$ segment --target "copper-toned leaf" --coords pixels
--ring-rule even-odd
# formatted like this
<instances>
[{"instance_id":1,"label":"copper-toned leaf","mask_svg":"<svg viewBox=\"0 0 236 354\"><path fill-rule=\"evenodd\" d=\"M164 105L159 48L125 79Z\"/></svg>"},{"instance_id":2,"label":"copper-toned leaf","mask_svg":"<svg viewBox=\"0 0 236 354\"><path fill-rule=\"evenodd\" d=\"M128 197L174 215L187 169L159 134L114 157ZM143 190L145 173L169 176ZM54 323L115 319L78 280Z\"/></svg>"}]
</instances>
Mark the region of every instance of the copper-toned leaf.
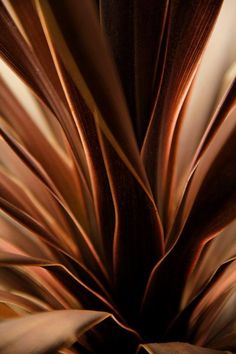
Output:
<instances>
[{"instance_id":1,"label":"copper-toned leaf","mask_svg":"<svg viewBox=\"0 0 236 354\"><path fill-rule=\"evenodd\" d=\"M149 187L145 172L139 154L127 107L113 60L106 40L99 28L98 18L94 6L92 2L82 1L78 2L73 0L67 1L61 1L59 6L54 0L47 2L42 2L36 1L38 11L42 22L45 27L48 34L60 55L65 66L71 76L89 108L92 112L106 136L121 158L144 188L148 191ZM99 52L99 56L95 55ZM106 104L102 104L105 100ZM78 22L78 15L80 18Z\"/></svg>"},{"instance_id":2,"label":"copper-toned leaf","mask_svg":"<svg viewBox=\"0 0 236 354\"><path fill-rule=\"evenodd\" d=\"M94 311L72 310L65 310L61 311L48 312L27 316L23 318L10 320L0 323L0 350L2 353L9 354L16 352L20 354L30 354L37 353L42 354L56 351L62 347L69 346L74 343L81 334L105 319L109 314Z\"/></svg>"},{"instance_id":3,"label":"copper-toned leaf","mask_svg":"<svg viewBox=\"0 0 236 354\"><path fill-rule=\"evenodd\" d=\"M218 152L214 151L212 163L198 192L195 202L193 196L190 203L193 203L192 209L188 219L176 244L161 262L156 267L153 271L149 280L144 306L144 312L146 317L147 323L144 330L152 331L161 335L166 329L166 324L174 318L180 309L180 303L186 278L194 266L205 243L210 239L217 235L217 232L223 228L235 218L236 214L236 196L235 181L236 177L235 158L234 158L236 146L235 131L229 128L229 133L226 141ZM196 170L196 174L191 182L190 193L197 190L195 188L199 176ZM154 327L154 323L150 319L150 317L154 319L157 316L161 317L160 325ZM235 120L230 121L233 124Z\"/></svg>"},{"instance_id":4,"label":"copper-toned leaf","mask_svg":"<svg viewBox=\"0 0 236 354\"><path fill-rule=\"evenodd\" d=\"M231 224L223 229L218 236L208 242L205 246L195 267L189 276L185 290L184 298L182 302L183 307L197 292L205 285L212 275L218 268L218 267L226 262L236 256L236 245L234 241L235 239L235 219Z\"/></svg>"},{"instance_id":5,"label":"copper-toned leaf","mask_svg":"<svg viewBox=\"0 0 236 354\"><path fill-rule=\"evenodd\" d=\"M141 346L139 351L137 352L141 354L145 352L145 353L154 354L221 354L225 353L226 354L230 354L229 352L216 350L207 348L204 348L196 346L186 343L172 342L174 343L167 343L149 344Z\"/></svg>"},{"instance_id":6,"label":"copper-toned leaf","mask_svg":"<svg viewBox=\"0 0 236 354\"><path fill-rule=\"evenodd\" d=\"M218 112L220 107L224 101L224 97L234 77L233 63L236 56L235 46L232 46L236 33L235 15L236 5L233 1L224 1L212 33L203 54L192 85L188 93L188 100L183 118L178 118L181 123L175 130L176 141L177 139L175 150L176 154L175 161L172 162L173 167L172 182L174 178L173 192L170 198L171 202L170 207L176 204L181 196L186 180L193 164L193 157L195 154L202 136L206 134L205 130L214 115Z\"/></svg>"},{"instance_id":7,"label":"copper-toned leaf","mask_svg":"<svg viewBox=\"0 0 236 354\"><path fill-rule=\"evenodd\" d=\"M0 304L4 303L18 306L23 309L30 312L31 313L49 310L49 308L42 303L38 302L33 299L28 299L21 295L16 295L9 292L8 291L0 290Z\"/></svg>"},{"instance_id":8,"label":"copper-toned leaf","mask_svg":"<svg viewBox=\"0 0 236 354\"><path fill-rule=\"evenodd\" d=\"M85 184L87 183L85 175L81 169L83 165L81 161L81 144L78 132L75 123L67 109L58 95L57 91L53 86L44 71L37 58L20 33L6 10L1 1L0 6L0 21L2 29L0 39L0 54L6 61L23 79L26 83L46 106L54 113L64 131L70 145L76 160L76 166Z\"/></svg>"},{"instance_id":9,"label":"copper-toned leaf","mask_svg":"<svg viewBox=\"0 0 236 354\"><path fill-rule=\"evenodd\" d=\"M169 166L170 152L172 139L178 116L192 80L206 43L218 14L223 0L215 1L203 1L194 6L194 1L190 2L187 7L183 2L177 0L170 3L169 20L167 26L168 35L166 59L163 70L164 74L159 97L158 98L153 116L147 135L143 149L144 160L155 194L158 188L158 196L159 204L164 214L164 199L167 179L166 179Z\"/></svg>"},{"instance_id":10,"label":"copper-toned leaf","mask_svg":"<svg viewBox=\"0 0 236 354\"><path fill-rule=\"evenodd\" d=\"M42 132L33 121L29 115L24 109L6 86L3 81L0 81L0 93L1 111L4 117L13 127L22 140L24 145L28 150L47 172L53 182L68 203L71 207L76 203L76 199L74 196L74 192L76 189L76 184L74 180L73 170L67 160L60 155L60 150L51 144ZM27 134L28 129L31 133L31 138L30 140ZM68 176L71 175L70 183L68 183ZM45 149L47 150L47 154L44 153ZM77 203L79 208L78 201Z\"/></svg>"},{"instance_id":11,"label":"copper-toned leaf","mask_svg":"<svg viewBox=\"0 0 236 354\"><path fill-rule=\"evenodd\" d=\"M176 0L150 1L80 0L0 0L0 303L0 352L4 354L40 354L57 352L63 354L205 353L214 354L235 352L236 257L234 236L236 215L236 166L235 162L236 138L234 19L234 0L204 0L197 2Z\"/></svg>"},{"instance_id":12,"label":"copper-toned leaf","mask_svg":"<svg viewBox=\"0 0 236 354\"><path fill-rule=\"evenodd\" d=\"M160 58L163 35L165 27L169 1L158 2L154 0L149 2L148 7L145 1L141 0L135 2L131 1L122 2L112 1L99 1L99 13L102 26L108 37L124 90L138 143L141 145L151 116L152 105L153 105L161 69L161 62Z\"/></svg>"},{"instance_id":13,"label":"copper-toned leaf","mask_svg":"<svg viewBox=\"0 0 236 354\"><path fill-rule=\"evenodd\" d=\"M155 203L147 195L119 157L104 136L101 135L100 138L103 145L103 151L114 203L116 215L116 224L113 247L114 273L114 281L117 293L117 299L122 310L132 323L137 320L137 312L140 305L141 299L149 273L153 266L163 254L163 237L158 212Z\"/></svg>"}]
</instances>

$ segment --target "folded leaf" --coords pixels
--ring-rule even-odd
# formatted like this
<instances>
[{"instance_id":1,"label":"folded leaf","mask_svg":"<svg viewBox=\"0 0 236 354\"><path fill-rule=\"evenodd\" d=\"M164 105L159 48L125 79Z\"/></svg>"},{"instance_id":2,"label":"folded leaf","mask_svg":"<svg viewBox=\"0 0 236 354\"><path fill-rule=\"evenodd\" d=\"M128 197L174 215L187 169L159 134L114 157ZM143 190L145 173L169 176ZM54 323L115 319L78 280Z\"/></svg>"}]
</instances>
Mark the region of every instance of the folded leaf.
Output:
<instances>
[{"instance_id":1,"label":"folded leaf","mask_svg":"<svg viewBox=\"0 0 236 354\"><path fill-rule=\"evenodd\" d=\"M186 343L172 342L174 343L163 343L142 345L139 350L138 353L144 353L144 352L152 354L221 354L225 353L226 354L230 354L229 352L216 350L207 348L204 348L196 346Z\"/></svg>"},{"instance_id":2,"label":"folded leaf","mask_svg":"<svg viewBox=\"0 0 236 354\"><path fill-rule=\"evenodd\" d=\"M207 44L202 57L193 82L188 94L188 102L179 131L179 135L176 148L177 154L174 168L176 173L176 179L171 200L172 200L171 207L173 204L173 198L181 197L176 192L178 189L180 195L185 182L191 169L192 161L199 143L212 117L216 112L224 99L225 94L229 87L233 78L233 72L231 77L227 79L229 67L235 59L236 54L236 50L232 43L236 33L236 27L234 15L236 10L236 3L229 1L224 1L212 33Z\"/></svg>"},{"instance_id":3,"label":"folded leaf","mask_svg":"<svg viewBox=\"0 0 236 354\"><path fill-rule=\"evenodd\" d=\"M167 178L168 170L170 167L169 163L171 146L172 141L180 110L192 81L198 64L218 14L223 1L203 1L195 6L194 1L189 2L187 7L182 1L177 0L170 2L169 9L169 20L167 24L168 37L165 64L163 70L164 74L160 92L150 124L143 149L143 153L144 161L154 193L158 195L159 206L163 214L166 206L165 196L166 188L168 183Z\"/></svg>"},{"instance_id":4,"label":"folded leaf","mask_svg":"<svg viewBox=\"0 0 236 354\"><path fill-rule=\"evenodd\" d=\"M81 177L85 184L87 185L86 176L82 168L83 164L81 160L81 143L78 131L70 113L58 95L57 90L55 89L45 73L35 54L28 45L1 2L0 5L0 22L2 30L0 36L0 54L3 58L26 83L33 91L43 104L54 114L61 126L64 132L75 158L76 166Z\"/></svg>"},{"instance_id":5,"label":"folded leaf","mask_svg":"<svg viewBox=\"0 0 236 354\"><path fill-rule=\"evenodd\" d=\"M235 187L236 173L235 163L236 135L236 129L231 127L235 125L235 117L232 117L226 130L226 140L221 147L220 139L217 140L218 148L212 149L210 154L212 161L210 167L207 168L210 158L208 159L206 165L202 162L192 179L189 191L189 199L185 202L186 210L183 219L189 214L187 221L180 233L179 239L162 261L157 264L151 274L146 292L143 311L146 319L144 329L149 335L153 332L160 336L166 331L166 326L179 312L182 295L186 280L189 274L195 265L204 246L209 240L217 236L218 232L231 222L236 216L236 191ZM156 316L161 319L156 326L154 323ZM201 184L201 178L204 170L205 177ZM196 199L192 196L196 193Z\"/></svg>"},{"instance_id":6,"label":"folded leaf","mask_svg":"<svg viewBox=\"0 0 236 354\"><path fill-rule=\"evenodd\" d=\"M56 351L65 346L69 346L75 342L79 336L102 321L110 315L102 312L79 310L64 310L58 311L48 312L27 316L23 318L8 320L0 323L0 352L7 354L17 353L20 354L31 354L35 353L42 354Z\"/></svg>"},{"instance_id":7,"label":"folded leaf","mask_svg":"<svg viewBox=\"0 0 236 354\"><path fill-rule=\"evenodd\" d=\"M161 50L163 34L165 27L169 1L163 1L159 2L151 0L147 6L146 1L141 0L121 2L113 1L105 1L103 0L99 2L99 12L101 24L107 35L117 67L127 101L137 140L140 146L142 144L150 118L154 99L159 81L159 72L161 68L160 54Z\"/></svg>"},{"instance_id":8,"label":"folded leaf","mask_svg":"<svg viewBox=\"0 0 236 354\"><path fill-rule=\"evenodd\" d=\"M117 293L116 297L123 314L134 324L137 319L138 311L150 270L163 254L163 238L161 225L157 209L153 199L149 198L140 185L117 154L105 137L101 133L100 137L106 166L108 173L111 190L115 208L116 224L114 236L113 247L114 284Z\"/></svg>"},{"instance_id":9,"label":"folded leaf","mask_svg":"<svg viewBox=\"0 0 236 354\"><path fill-rule=\"evenodd\" d=\"M138 151L137 145L131 123L127 107L113 60L105 37L101 35L98 19L93 3L85 1L78 2L73 0L67 1L61 1L60 4L52 0L43 2L37 0L36 4L41 21L47 29L47 35L51 37L52 43L58 51L65 66L89 108L98 120L101 127L104 133L125 163L140 182L148 189L148 184Z\"/></svg>"}]
</instances>

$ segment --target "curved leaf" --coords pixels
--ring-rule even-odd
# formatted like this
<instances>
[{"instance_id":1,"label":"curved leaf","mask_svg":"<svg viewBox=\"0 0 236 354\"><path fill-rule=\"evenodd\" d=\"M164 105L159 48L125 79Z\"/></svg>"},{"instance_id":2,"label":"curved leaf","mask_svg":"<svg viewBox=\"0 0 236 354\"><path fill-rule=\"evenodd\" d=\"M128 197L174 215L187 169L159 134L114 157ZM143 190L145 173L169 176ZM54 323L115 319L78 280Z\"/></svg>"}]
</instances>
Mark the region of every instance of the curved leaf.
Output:
<instances>
[{"instance_id":1,"label":"curved leaf","mask_svg":"<svg viewBox=\"0 0 236 354\"><path fill-rule=\"evenodd\" d=\"M145 352L151 354L221 354L225 353L226 354L230 354L229 352L216 350L208 348L204 348L193 345L186 343L174 342L172 343L158 343L147 344L140 346L138 353L142 354L142 350L143 348L143 353Z\"/></svg>"},{"instance_id":2,"label":"curved leaf","mask_svg":"<svg viewBox=\"0 0 236 354\"><path fill-rule=\"evenodd\" d=\"M59 311L47 312L32 315L17 319L6 320L0 323L0 352L7 354L17 353L18 354L31 354L35 353L40 354L55 352L65 346L69 346L75 342L79 336L109 316L107 313L101 312L81 310L63 310Z\"/></svg>"},{"instance_id":3,"label":"curved leaf","mask_svg":"<svg viewBox=\"0 0 236 354\"><path fill-rule=\"evenodd\" d=\"M55 116L58 120L67 138L75 157L76 164L79 174L85 185L87 186L86 175L81 168L83 164L81 161L81 143L77 129L75 124L68 109L58 95L56 88L55 89L45 73L36 56L20 33L1 1L0 3L0 23L1 27L0 40L0 54L4 59L12 68L26 83L40 100Z\"/></svg>"},{"instance_id":4,"label":"curved leaf","mask_svg":"<svg viewBox=\"0 0 236 354\"><path fill-rule=\"evenodd\" d=\"M160 56L162 41L169 1L167 0L159 2L155 0L149 1L148 6L145 0L132 1L109 1L103 0L99 2L99 12L101 25L107 35L118 70L127 101L137 140L140 146L141 145L149 122L156 89L158 82L161 64Z\"/></svg>"},{"instance_id":5,"label":"curved leaf","mask_svg":"<svg viewBox=\"0 0 236 354\"><path fill-rule=\"evenodd\" d=\"M14 266L12 265L20 266L22 265L27 266L38 266L44 268L53 275L54 279L58 280L63 286L66 286L67 291L69 291L72 296L76 297L81 304L88 309L96 308L102 311L109 311L115 313L119 317L120 317L112 303L110 296L101 284L87 269L77 262L71 262L69 263L73 270L68 269L65 265L51 261L8 252L4 252L0 251L0 266ZM76 273L73 268L75 266Z\"/></svg>"},{"instance_id":6,"label":"curved leaf","mask_svg":"<svg viewBox=\"0 0 236 354\"><path fill-rule=\"evenodd\" d=\"M203 164L202 169L207 170L202 185L199 181L200 178L197 171L191 182L190 193L196 193L196 185L199 183L200 185L196 198L189 198L189 204L193 204L190 214L178 240L175 245L162 261L154 269L150 277L144 302L143 312L145 315L146 320L143 326L145 331L154 338L156 334L161 336L170 322L177 314L180 309L180 304L187 277L195 265L204 246L208 241L218 235L218 232L231 222L236 216L236 190L235 186L236 174L235 161L236 139L236 131L235 126L231 129L231 125L229 125L229 133L225 142L218 150L213 151L212 162L208 170ZM157 325L154 324L158 315L159 321ZM231 124L235 124L235 119L232 119Z\"/></svg>"},{"instance_id":7,"label":"curved leaf","mask_svg":"<svg viewBox=\"0 0 236 354\"><path fill-rule=\"evenodd\" d=\"M188 100L183 119L177 118L183 122L175 129L176 143L176 155L174 163L175 180L172 187L171 206L173 209L173 198L177 199L176 202L180 196L186 180L193 164L193 157L200 141L203 135L206 136L205 130L208 130L207 134L211 139L213 134L208 134L209 130L207 126L212 119L212 115L222 115L216 119L220 122L224 110L226 114L228 109L225 103L225 98L229 93L229 86L233 78L228 73L229 67L236 57L236 48L231 44L236 35L236 24L235 20L236 4L234 1L224 1L212 33L203 54L192 85L188 93ZM223 102L224 109L220 108ZM178 188L179 193L175 193ZM229 104L231 102L227 99Z\"/></svg>"},{"instance_id":8,"label":"curved leaf","mask_svg":"<svg viewBox=\"0 0 236 354\"><path fill-rule=\"evenodd\" d=\"M149 273L154 265L163 255L163 235L157 208L153 200L150 200L140 185L117 154L105 137L101 133L100 137L103 148L104 159L108 173L115 209L116 223L113 246L114 283L116 291L116 296L123 315L127 317L132 324L137 320L138 312Z\"/></svg>"},{"instance_id":9,"label":"curved leaf","mask_svg":"<svg viewBox=\"0 0 236 354\"><path fill-rule=\"evenodd\" d=\"M156 103L155 110L150 123L143 149L143 155L145 164L154 193L158 195L159 206L163 212L165 206L163 205L167 180L166 179L169 167L170 152L173 136L179 113L191 83L208 38L210 34L222 4L223 0L212 1L206 0L195 4L194 0L190 1L186 4L179 0L170 1L169 19L167 26L168 35L166 59L163 70L164 74L159 97Z\"/></svg>"},{"instance_id":10,"label":"curved leaf","mask_svg":"<svg viewBox=\"0 0 236 354\"><path fill-rule=\"evenodd\" d=\"M56 2L52 0L42 2L35 0L41 22L46 29L47 34L52 40L53 45L55 45L68 72L74 81L89 108L98 121L101 128L106 136L121 158L146 190L149 191L149 187L145 172L139 154L127 107L113 60L105 37L100 30L98 18L92 2L82 0L78 2L73 0Z\"/></svg>"}]
</instances>

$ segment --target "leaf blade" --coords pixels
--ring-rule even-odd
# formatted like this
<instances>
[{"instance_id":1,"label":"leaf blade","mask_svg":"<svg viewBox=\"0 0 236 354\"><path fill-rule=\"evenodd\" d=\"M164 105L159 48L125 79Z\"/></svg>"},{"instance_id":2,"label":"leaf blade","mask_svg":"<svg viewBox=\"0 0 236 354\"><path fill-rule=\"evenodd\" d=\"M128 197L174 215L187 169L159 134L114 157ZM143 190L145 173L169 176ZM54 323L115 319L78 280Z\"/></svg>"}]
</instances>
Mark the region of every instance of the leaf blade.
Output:
<instances>
[{"instance_id":1,"label":"leaf blade","mask_svg":"<svg viewBox=\"0 0 236 354\"><path fill-rule=\"evenodd\" d=\"M101 312L81 310L63 310L59 311L46 312L38 314L27 316L23 318L8 320L0 323L0 351L1 351L7 354L13 353L24 354L30 354L35 353L42 354L46 352L50 352L55 351L76 341L77 337L109 316L108 314Z\"/></svg>"}]
</instances>

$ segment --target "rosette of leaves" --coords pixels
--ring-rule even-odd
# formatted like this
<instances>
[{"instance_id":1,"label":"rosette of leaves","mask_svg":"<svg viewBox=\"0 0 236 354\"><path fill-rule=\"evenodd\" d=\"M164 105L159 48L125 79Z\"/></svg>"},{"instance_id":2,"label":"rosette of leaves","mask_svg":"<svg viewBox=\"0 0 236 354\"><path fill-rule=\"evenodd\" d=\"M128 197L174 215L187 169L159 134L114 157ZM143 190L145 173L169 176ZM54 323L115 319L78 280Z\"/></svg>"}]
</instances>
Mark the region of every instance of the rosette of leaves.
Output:
<instances>
[{"instance_id":1,"label":"rosette of leaves","mask_svg":"<svg viewBox=\"0 0 236 354\"><path fill-rule=\"evenodd\" d=\"M0 43L1 65L0 98L0 203L1 209L0 234L0 354L82 353L127 353L189 353L209 354L236 352L236 244L235 240L236 192L236 142L235 79L236 37L235 22L236 4L234 0L162 0L1 0L0 5Z\"/></svg>"}]
</instances>

